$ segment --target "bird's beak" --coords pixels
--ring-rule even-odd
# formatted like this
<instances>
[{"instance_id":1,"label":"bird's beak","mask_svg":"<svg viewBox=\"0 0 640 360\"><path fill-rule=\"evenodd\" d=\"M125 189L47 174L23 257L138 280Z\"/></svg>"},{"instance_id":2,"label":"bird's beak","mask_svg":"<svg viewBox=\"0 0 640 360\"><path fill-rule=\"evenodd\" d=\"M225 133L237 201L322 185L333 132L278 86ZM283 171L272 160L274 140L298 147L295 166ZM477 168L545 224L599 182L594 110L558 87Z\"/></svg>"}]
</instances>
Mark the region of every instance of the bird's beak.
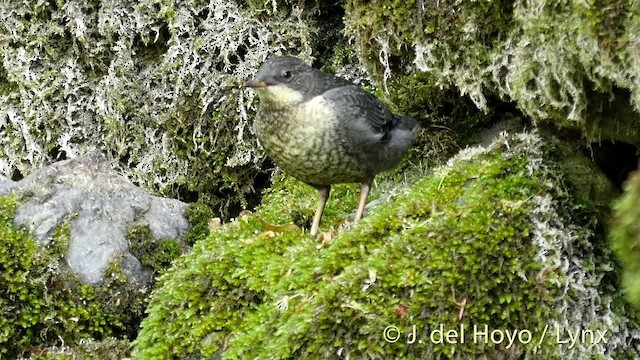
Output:
<instances>
[{"instance_id":1,"label":"bird's beak","mask_svg":"<svg viewBox=\"0 0 640 360\"><path fill-rule=\"evenodd\" d=\"M255 89L264 88L268 85L265 81L261 80L252 79L244 83L244 86L247 87L253 88Z\"/></svg>"}]
</instances>

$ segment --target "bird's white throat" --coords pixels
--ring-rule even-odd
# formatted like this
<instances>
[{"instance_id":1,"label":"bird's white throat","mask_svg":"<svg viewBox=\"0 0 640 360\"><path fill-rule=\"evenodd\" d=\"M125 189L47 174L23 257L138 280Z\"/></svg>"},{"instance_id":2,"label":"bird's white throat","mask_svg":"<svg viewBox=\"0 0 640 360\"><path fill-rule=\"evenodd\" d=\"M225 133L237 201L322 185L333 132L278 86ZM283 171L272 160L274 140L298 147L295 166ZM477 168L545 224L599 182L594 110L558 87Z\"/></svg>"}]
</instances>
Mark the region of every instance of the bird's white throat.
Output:
<instances>
[{"instance_id":1,"label":"bird's white throat","mask_svg":"<svg viewBox=\"0 0 640 360\"><path fill-rule=\"evenodd\" d=\"M262 101L267 101L275 105L280 107L285 106L289 106L298 104L303 101L304 95L298 91L284 85L271 85L264 88L258 89L258 93Z\"/></svg>"}]
</instances>

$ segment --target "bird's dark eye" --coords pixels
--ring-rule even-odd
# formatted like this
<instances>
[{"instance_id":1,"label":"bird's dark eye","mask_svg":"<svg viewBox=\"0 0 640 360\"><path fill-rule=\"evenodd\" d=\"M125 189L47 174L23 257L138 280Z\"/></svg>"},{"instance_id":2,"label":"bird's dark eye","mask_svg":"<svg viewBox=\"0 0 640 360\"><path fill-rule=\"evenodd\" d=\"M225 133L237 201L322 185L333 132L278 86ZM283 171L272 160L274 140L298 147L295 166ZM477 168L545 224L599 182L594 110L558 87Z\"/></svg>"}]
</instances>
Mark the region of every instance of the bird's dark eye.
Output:
<instances>
[{"instance_id":1,"label":"bird's dark eye","mask_svg":"<svg viewBox=\"0 0 640 360\"><path fill-rule=\"evenodd\" d=\"M282 73L282 77L285 79L290 79L292 75L290 71L285 71Z\"/></svg>"}]
</instances>

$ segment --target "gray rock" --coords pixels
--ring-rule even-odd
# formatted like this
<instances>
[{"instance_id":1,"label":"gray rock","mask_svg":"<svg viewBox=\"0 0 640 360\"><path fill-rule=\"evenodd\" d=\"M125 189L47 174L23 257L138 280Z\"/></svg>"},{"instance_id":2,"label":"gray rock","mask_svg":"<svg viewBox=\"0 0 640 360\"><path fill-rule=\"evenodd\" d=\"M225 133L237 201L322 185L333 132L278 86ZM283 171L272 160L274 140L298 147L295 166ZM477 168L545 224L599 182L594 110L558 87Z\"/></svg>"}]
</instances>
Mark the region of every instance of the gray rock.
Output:
<instances>
[{"instance_id":1,"label":"gray rock","mask_svg":"<svg viewBox=\"0 0 640 360\"><path fill-rule=\"evenodd\" d=\"M0 176L0 195L5 194L9 192L16 186L17 186L17 183L1 175Z\"/></svg>"},{"instance_id":2,"label":"gray rock","mask_svg":"<svg viewBox=\"0 0 640 360\"><path fill-rule=\"evenodd\" d=\"M184 215L187 205L177 200L152 196L112 170L102 153L94 152L81 157L58 162L34 172L19 182L0 178L0 196L13 192L18 195L18 204L13 224L28 229L40 244L48 244L52 240L55 228L66 221L70 221L71 233L69 247L65 259L67 265L82 281L91 284L101 283L105 270L116 254L122 254L122 267L128 278L141 287L147 284L151 275L130 252L126 236L130 225L148 225L155 239L166 238L182 239L190 226Z\"/></svg>"}]
</instances>

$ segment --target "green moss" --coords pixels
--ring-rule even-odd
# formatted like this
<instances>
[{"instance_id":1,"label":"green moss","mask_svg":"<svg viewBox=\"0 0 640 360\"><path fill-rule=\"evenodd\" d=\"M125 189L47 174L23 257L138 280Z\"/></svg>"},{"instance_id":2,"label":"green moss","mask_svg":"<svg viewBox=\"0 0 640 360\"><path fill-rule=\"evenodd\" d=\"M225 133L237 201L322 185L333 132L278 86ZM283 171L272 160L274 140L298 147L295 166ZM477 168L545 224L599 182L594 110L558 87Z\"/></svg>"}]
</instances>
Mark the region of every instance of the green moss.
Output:
<instances>
[{"instance_id":1,"label":"green moss","mask_svg":"<svg viewBox=\"0 0 640 360\"><path fill-rule=\"evenodd\" d=\"M345 3L347 28L359 39L360 55L366 65L382 80L385 69L379 61L379 52L384 51L382 55L387 57L392 55L410 57L413 52L412 45L427 43L433 45L432 50L437 57L441 53L456 54L455 58L441 58L442 62L448 62L448 66L462 66L463 61L470 61L476 66L488 62L489 50L509 30L510 24L512 1L443 2L429 3L410 1L373 1L351 0Z\"/></svg>"},{"instance_id":2,"label":"green moss","mask_svg":"<svg viewBox=\"0 0 640 360\"><path fill-rule=\"evenodd\" d=\"M213 212L209 206L201 201L189 204L185 212L185 216L190 224L190 228L189 232L185 237L185 239L189 245L193 245L198 240L204 238L209 235L209 222L214 216Z\"/></svg>"},{"instance_id":3,"label":"green moss","mask_svg":"<svg viewBox=\"0 0 640 360\"><path fill-rule=\"evenodd\" d=\"M133 5L125 2L76 2L12 3L12 10L0 27L4 36L0 41L2 66L0 70L0 107L13 109L12 120L4 125L0 144L1 172L5 174L25 175L45 164L94 149L104 152L117 171L151 192L191 202L202 199L223 216L229 218L254 201L256 191L266 187L261 166L263 157L249 128L254 109L254 94L240 87L275 49L309 58L316 28L310 19L317 15L315 2L307 1L303 6L292 8L293 0L229 2L212 7L206 2L142 0ZM252 56L244 56L250 47ZM29 77L23 70L29 68Z\"/></svg>"},{"instance_id":4,"label":"green moss","mask_svg":"<svg viewBox=\"0 0 640 360\"><path fill-rule=\"evenodd\" d=\"M57 226L54 232L52 240L48 245L48 252L57 258L61 258L65 256L68 250L71 236L71 223L68 221L66 221Z\"/></svg>"},{"instance_id":5,"label":"green moss","mask_svg":"<svg viewBox=\"0 0 640 360\"><path fill-rule=\"evenodd\" d=\"M227 94L227 101L211 112L202 113L203 105L197 97L190 95L185 96L176 112L163 119L163 126L174 145L173 154L185 160L188 164L188 171L181 175L176 183L162 190L164 194L185 199L198 199L214 209L220 209L220 213L228 216L232 209L247 206L246 196L254 191L254 182L261 169L253 164L238 164L230 167L230 157L237 149L238 135L235 131L235 123L227 122L228 114L236 111L235 107L239 100L240 92L232 91ZM204 129L217 129L216 135L194 137L193 134ZM125 131L132 139L142 136L144 129L140 128L141 135L131 134L129 128ZM155 166L163 169L165 160L158 157ZM247 134L243 141L254 144L255 140ZM217 149L210 152L199 152L204 148ZM199 122L188 121L194 118L200 118ZM235 121L242 121L238 117Z\"/></svg>"},{"instance_id":6,"label":"green moss","mask_svg":"<svg viewBox=\"0 0 640 360\"><path fill-rule=\"evenodd\" d=\"M39 247L26 231L13 228L12 222L16 207L16 200L12 197L0 197L0 357L12 358L38 348L59 344L61 340L66 344L73 344L82 339L89 338L100 339L110 336L134 336L145 305L143 301L145 294L135 290L126 283L126 278L117 264L110 266L105 275L105 283L100 287L94 287L80 283L74 276L60 271L58 264L62 241L68 234L68 225L62 225L56 230L52 248Z\"/></svg>"},{"instance_id":7,"label":"green moss","mask_svg":"<svg viewBox=\"0 0 640 360\"><path fill-rule=\"evenodd\" d=\"M537 182L518 176L513 163L488 160L448 174L445 178L429 178L413 186L410 193L398 198L383 210L372 215L354 233L334 239L330 247L318 253L312 246L301 257L282 256L289 262L264 269L272 286L268 293L267 303L248 315L224 355L229 358L259 358L264 351L276 358L296 358L311 354L325 358L342 346L350 347L352 356L369 358L408 357L426 351L428 346L400 344L386 345L379 336L388 324L395 324L404 330L415 324L420 329L434 329L441 324L451 329L459 325L454 316L458 313L455 303L467 297L470 304L465 313L468 320L495 326L517 327L527 309L537 312L529 319L531 328L538 328L540 319L549 316L549 307L538 301L554 294L554 290L539 284L517 281L517 269L530 276L540 270L532 258L534 252L530 245L518 240L527 237L531 229L525 215L530 208L506 203L497 208L486 206L498 199L510 199L516 204L539 189ZM453 348L447 344L433 347L434 354L453 355ZM455 350L470 355L491 350L460 346ZM450 206L439 215L433 211L456 201L467 202L466 206ZM404 318L397 313L401 307L408 309ZM484 180L470 180L469 174L477 174ZM477 292L494 295L490 297L477 296ZM496 192L487 192L483 189L496 187ZM311 332L316 340L302 335ZM476 281L480 279L492 279L481 284ZM504 173L509 167L515 175ZM286 278L285 270L294 272ZM497 236L487 236L490 230Z\"/></svg>"},{"instance_id":8,"label":"green moss","mask_svg":"<svg viewBox=\"0 0 640 360\"><path fill-rule=\"evenodd\" d=\"M388 325L396 325L405 335L414 324L422 339L441 325L446 329L485 324L491 328L510 329L527 329L536 334L552 321L561 318L557 305L563 294L565 275L539 260L540 228L534 228L536 221L557 221L558 214L545 216L539 213L539 199L563 193L559 183L540 164L541 149L527 143L518 144L515 140L503 140L487 152L478 154L468 161L462 159L419 180L409 187L391 190L383 185L372 194L372 201L385 203L373 209L365 219L349 231L338 226L349 217L358 197L354 186L337 187L327 207L321 230L337 229L330 241L313 239L300 230L270 231L263 227L261 220L277 224L286 224L305 219L300 225L306 226L316 198L316 190L287 177L278 178L256 213L244 216L213 231L209 238L196 243L191 253L180 259L160 279L160 286L154 293L138 338L134 343L134 356L145 358L198 355L206 358L217 352L230 359L332 358L339 350L353 358L417 358L432 357L453 358L498 357L505 349L491 343L481 346L470 341L454 346L427 342L408 344L403 340L392 344L384 341L381 334ZM532 352L543 358L560 358L558 345L550 340L544 343L516 344L515 353ZM460 302L466 301L463 320L459 320Z\"/></svg>"},{"instance_id":9,"label":"green moss","mask_svg":"<svg viewBox=\"0 0 640 360\"><path fill-rule=\"evenodd\" d=\"M453 88L443 88L436 84L436 78L428 73L415 73L410 75L391 79L388 85L390 93L388 97L392 106L398 113L413 117L425 126L433 124L450 128L462 138L467 138L468 134L474 132L481 126L485 126L491 122L494 116L494 112L479 110L469 99L460 96L458 91Z\"/></svg>"},{"instance_id":10,"label":"green moss","mask_svg":"<svg viewBox=\"0 0 640 360\"><path fill-rule=\"evenodd\" d=\"M573 2L553 1L544 3L501 1L400 2L350 0L345 3L347 32L354 37L359 45L359 56L378 80L388 80L395 74L403 75L407 69L427 73L437 85L469 96L480 109L491 110L490 98L497 96L516 105L522 112L535 121L550 121L560 126L579 129L589 141L602 137L640 144L640 124L637 119L640 108L640 88L634 80L640 73L640 64L637 60L638 39L636 35L640 26L640 5L635 2L604 0L592 2ZM430 92L436 100L439 91Z\"/></svg>"},{"instance_id":11,"label":"green moss","mask_svg":"<svg viewBox=\"0 0 640 360\"><path fill-rule=\"evenodd\" d=\"M636 306L636 308L640 308L640 260L640 217L640 173L636 172L625 184L625 193L614 203L614 217L610 232L610 236L611 246L616 254L623 269L623 273L622 282L628 297L629 302Z\"/></svg>"},{"instance_id":12,"label":"green moss","mask_svg":"<svg viewBox=\"0 0 640 360\"><path fill-rule=\"evenodd\" d=\"M145 225L137 225L130 229L127 236L131 253L141 262L143 266L147 266L153 269L154 271L159 272L167 268L175 258L179 257L182 253L182 244L180 240L174 239L155 239L149 227Z\"/></svg>"},{"instance_id":13,"label":"green moss","mask_svg":"<svg viewBox=\"0 0 640 360\"><path fill-rule=\"evenodd\" d=\"M6 71L4 67L0 65L0 94L7 95L17 90L17 87L15 83L8 80ZM0 63L2 63L3 59L2 55L0 55Z\"/></svg>"},{"instance_id":14,"label":"green moss","mask_svg":"<svg viewBox=\"0 0 640 360\"><path fill-rule=\"evenodd\" d=\"M571 143L566 147L557 147L553 154L554 158L562 169L565 181L571 188L571 192L575 199L575 204L583 211L592 212L592 221L601 221L610 217L611 213L611 203L620 195L620 191L614 187L611 181L596 165L591 159L574 150L580 147L579 141Z\"/></svg>"},{"instance_id":15,"label":"green moss","mask_svg":"<svg viewBox=\"0 0 640 360\"><path fill-rule=\"evenodd\" d=\"M357 63L357 55L353 46L344 38L340 38L335 45L331 49L331 53L323 54L329 58L325 60L321 58L316 62L320 64L319 68L326 72L335 73L343 67L348 66L351 64Z\"/></svg>"}]
</instances>

